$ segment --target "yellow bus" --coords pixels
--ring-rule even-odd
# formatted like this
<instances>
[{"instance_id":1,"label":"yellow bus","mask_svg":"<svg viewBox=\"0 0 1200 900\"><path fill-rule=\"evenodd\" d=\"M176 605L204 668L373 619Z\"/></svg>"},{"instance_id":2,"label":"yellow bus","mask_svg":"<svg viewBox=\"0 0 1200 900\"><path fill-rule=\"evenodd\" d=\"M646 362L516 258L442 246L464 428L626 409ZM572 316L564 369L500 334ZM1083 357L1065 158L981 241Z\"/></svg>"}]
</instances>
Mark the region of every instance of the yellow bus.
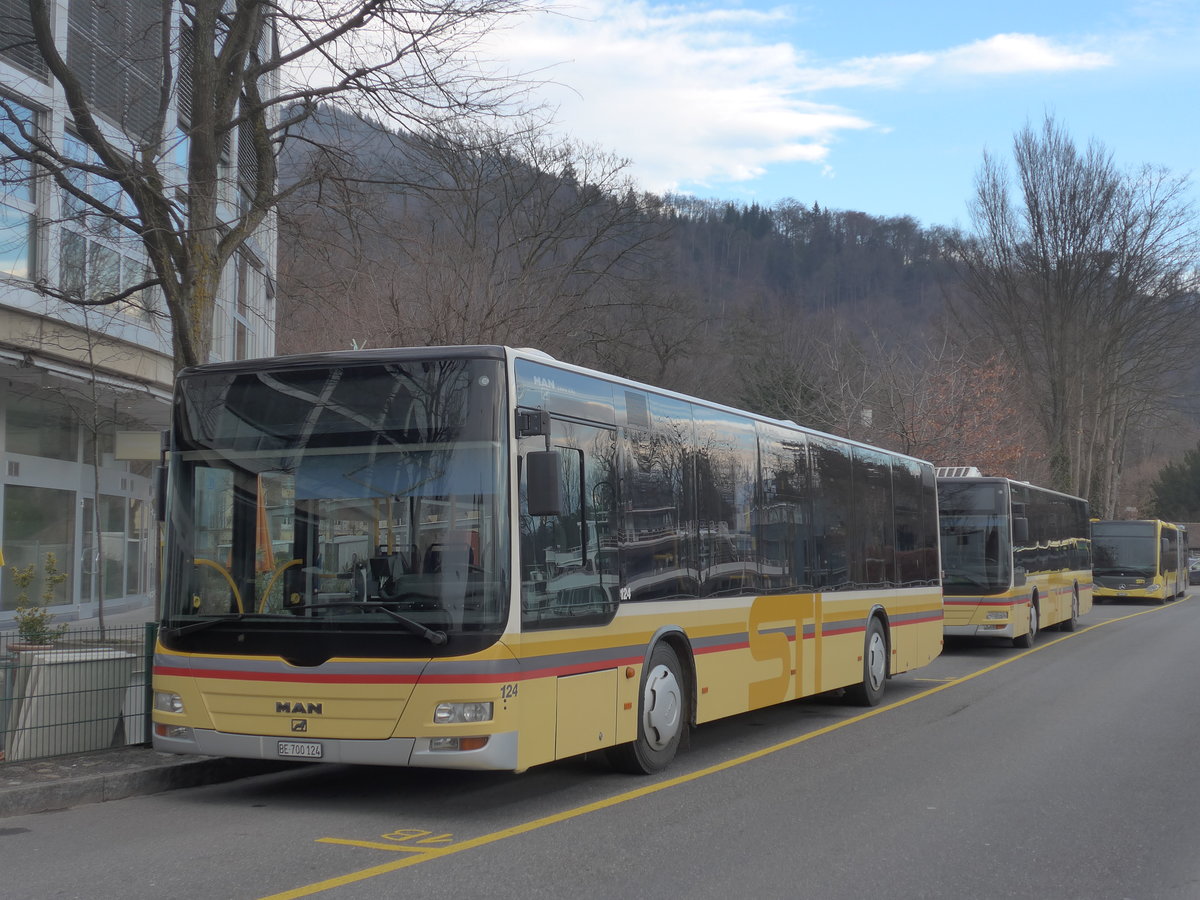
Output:
<instances>
[{"instance_id":1,"label":"yellow bus","mask_svg":"<svg viewBox=\"0 0 1200 900\"><path fill-rule=\"evenodd\" d=\"M1040 629L1056 626L1065 631L1075 631L1079 618L1092 608L1093 587L1088 504L1087 500L1005 478L980 476L976 469L937 469L946 636L1010 638L1017 647L1031 648Z\"/></svg>"},{"instance_id":2,"label":"yellow bus","mask_svg":"<svg viewBox=\"0 0 1200 900\"><path fill-rule=\"evenodd\" d=\"M536 351L479 346L343 352L208 365L186 370L178 378L166 484L163 611L154 667L154 747L162 751L254 758L512 771L601 749L622 770L651 773L669 764L690 727L771 704L838 690L860 705L880 703L886 679L934 660L942 644L935 477L926 462L560 362Z\"/></svg>"},{"instance_id":3,"label":"yellow bus","mask_svg":"<svg viewBox=\"0 0 1200 900\"><path fill-rule=\"evenodd\" d=\"M1176 524L1160 520L1097 520L1092 523L1094 558L1095 597L1098 601L1120 598L1151 599L1161 603L1183 595L1188 587L1188 559L1186 531Z\"/></svg>"}]
</instances>

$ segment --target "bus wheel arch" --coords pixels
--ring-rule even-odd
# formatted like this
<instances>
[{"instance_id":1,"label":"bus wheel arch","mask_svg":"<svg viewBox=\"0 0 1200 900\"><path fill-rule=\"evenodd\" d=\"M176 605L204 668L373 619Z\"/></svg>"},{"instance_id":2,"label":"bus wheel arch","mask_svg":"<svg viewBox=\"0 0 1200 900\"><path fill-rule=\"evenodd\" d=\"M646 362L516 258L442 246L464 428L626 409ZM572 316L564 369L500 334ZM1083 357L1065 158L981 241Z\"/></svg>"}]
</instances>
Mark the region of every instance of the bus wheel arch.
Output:
<instances>
[{"instance_id":1,"label":"bus wheel arch","mask_svg":"<svg viewBox=\"0 0 1200 900\"><path fill-rule=\"evenodd\" d=\"M618 771L634 774L654 774L670 764L681 745L685 743L690 722L694 719L694 665L689 647L682 633L674 630L656 636L643 666L638 692L638 726L636 740L605 750L610 763Z\"/></svg>"},{"instance_id":2,"label":"bus wheel arch","mask_svg":"<svg viewBox=\"0 0 1200 900\"><path fill-rule=\"evenodd\" d=\"M861 682L848 686L845 690L845 699L853 705L872 707L877 706L883 697L886 680L890 675L890 631L885 614L882 609L876 608L869 614L864 632L863 677Z\"/></svg>"},{"instance_id":3,"label":"bus wheel arch","mask_svg":"<svg viewBox=\"0 0 1200 900\"><path fill-rule=\"evenodd\" d=\"M1028 649L1033 647L1039 630L1040 616L1039 599L1038 592L1034 588L1028 607L1028 631L1021 636L1013 638L1013 645L1019 648Z\"/></svg>"}]
</instances>

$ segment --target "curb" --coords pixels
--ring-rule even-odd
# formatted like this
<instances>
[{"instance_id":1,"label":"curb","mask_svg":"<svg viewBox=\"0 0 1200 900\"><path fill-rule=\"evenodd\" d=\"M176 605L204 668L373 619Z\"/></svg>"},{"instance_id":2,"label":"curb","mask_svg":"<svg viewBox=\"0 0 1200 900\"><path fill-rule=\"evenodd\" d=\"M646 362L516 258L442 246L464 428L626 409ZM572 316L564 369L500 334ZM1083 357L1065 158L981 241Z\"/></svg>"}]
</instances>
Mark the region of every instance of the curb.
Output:
<instances>
[{"instance_id":1,"label":"curb","mask_svg":"<svg viewBox=\"0 0 1200 900\"><path fill-rule=\"evenodd\" d=\"M115 763L112 771L62 774L65 770L77 766L61 760L53 767L20 764L0 765L0 818L33 814L185 788L231 781L293 767L291 763L207 757L172 757L168 754L153 754L164 759L140 759ZM87 756L77 758L89 762Z\"/></svg>"}]
</instances>

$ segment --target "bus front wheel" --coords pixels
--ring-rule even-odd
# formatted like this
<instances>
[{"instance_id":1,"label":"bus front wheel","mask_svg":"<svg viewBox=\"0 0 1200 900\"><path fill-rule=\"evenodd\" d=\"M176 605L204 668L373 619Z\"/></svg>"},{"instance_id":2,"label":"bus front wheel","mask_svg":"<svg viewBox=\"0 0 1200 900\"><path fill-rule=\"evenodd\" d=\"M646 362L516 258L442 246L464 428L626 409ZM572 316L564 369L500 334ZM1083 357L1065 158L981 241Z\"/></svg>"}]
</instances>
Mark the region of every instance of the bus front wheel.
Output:
<instances>
[{"instance_id":1,"label":"bus front wheel","mask_svg":"<svg viewBox=\"0 0 1200 900\"><path fill-rule=\"evenodd\" d=\"M607 756L612 766L619 771L635 774L652 774L664 768L673 760L687 724L687 710L685 682L677 654L667 642L659 642L655 647L643 671L639 693L638 737L635 741L608 749Z\"/></svg>"},{"instance_id":2,"label":"bus front wheel","mask_svg":"<svg viewBox=\"0 0 1200 900\"><path fill-rule=\"evenodd\" d=\"M888 666L887 644L883 626L877 617L872 617L866 631L863 659L863 682L846 688L845 699L853 705L872 707L878 705L883 696Z\"/></svg>"},{"instance_id":3,"label":"bus front wheel","mask_svg":"<svg viewBox=\"0 0 1200 900\"><path fill-rule=\"evenodd\" d=\"M1078 587L1073 592L1070 617L1061 624L1061 630L1065 632L1074 632L1078 629L1079 607L1079 602Z\"/></svg>"},{"instance_id":4,"label":"bus front wheel","mask_svg":"<svg viewBox=\"0 0 1200 900\"><path fill-rule=\"evenodd\" d=\"M1028 609L1029 615L1028 630L1026 634L1020 636L1013 639L1014 646L1019 648L1026 649L1032 648L1038 631L1039 621L1039 614L1036 599L1030 601Z\"/></svg>"}]
</instances>

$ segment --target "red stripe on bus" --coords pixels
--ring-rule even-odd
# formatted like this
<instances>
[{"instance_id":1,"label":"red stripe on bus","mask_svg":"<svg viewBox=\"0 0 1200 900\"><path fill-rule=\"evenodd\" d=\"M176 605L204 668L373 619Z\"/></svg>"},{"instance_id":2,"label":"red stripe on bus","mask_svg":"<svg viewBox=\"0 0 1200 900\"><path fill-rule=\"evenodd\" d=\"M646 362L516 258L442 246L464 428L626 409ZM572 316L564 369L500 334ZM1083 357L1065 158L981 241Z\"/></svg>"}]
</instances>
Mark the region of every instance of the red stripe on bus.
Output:
<instances>
[{"instance_id":1,"label":"red stripe on bus","mask_svg":"<svg viewBox=\"0 0 1200 900\"><path fill-rule=\"evenodd\" d=\"M420 677L416 675L370 675L330 674L326 675L258 672L231 670L197 670L175 667L156 667L154 671L155 675L169 675L198 678L205 678L229 680L286 682L306 683L387 684L416 683Z\"/></svg>"},{"instance_id":2,"label":"red stripe on bus","mask_svg":"<svg viewBox=\"0 0 1200 900\"><path fill-rule=\"evenodd\" d=\"M732 643L697 648L693 646L693 651L694 655L700 655L712 653L745 649L749 647L749 641L737 641ZM789 636L789 641L793 639Z\"/></svg>"},{"instance_id":3,"label":"red stripe on bus","mask_svg":"<svg viewBox=\"0 0 1200 900\"><path fill-rule=\"evenodd\" d=\"M944 620L944 616L939 614L921 618L908 620L898 623L894 623L892 627L899 627L908 625L928 623Z\"/></svg>"},{"instance_id":4,"label":"red stripe on bus","mask_svg":"<svg viewBox=\"0 0 1200 900\"><path fill-rule=\"evenodd\" d=\"M219 680L325 684L479 684L507 682L601 671L626 665L635 665L643 662L643 657L634 656L599 662L589 662L570 665L477 674L427 674L420 675L288 673L217 669L194 669L176 666L155 666L154 675L214 679ZM696 655L749 649L749 640L738 640L712 646L693 648ZM822 637L865 632L864 626L853 626L845 628L822 630ZM898 623L893 627L937 621L943 617L939 614ZM802 636L807 640L816 637L811 632ZM789 634L788 641L795 642L795 634Z\"/></svg>"},{"instance_id":5,"label":"red stripe on bus","mask_svg":"<svg viewBox=\"0 0 1200 900\"><path fill-rule=\"evenodd\" d=\"M155 667L156 675L243 681L258 681L292 683L335 684L469 684L498 683L607 670L621 666L642 663L643 657L631 657L609 661L582 663L573 665L518 671L471 674L378 675L366 674L272 673L256 671L222 670L195 670L177 667Z\"/></svg>"},{"instance_id":6,"label":"red stripe on bus","mask_svg":"<svg viewBox=\"0 0 1200 900\"><path fill-rule=\"evenodd\" d=\"M994 600L990 599L972 600L944 599L944 605L971 606L979 606L983 605L990 606L1015 606L1029 602L1030 597L1008 600Z\"/></svg>"}]
</instances>

